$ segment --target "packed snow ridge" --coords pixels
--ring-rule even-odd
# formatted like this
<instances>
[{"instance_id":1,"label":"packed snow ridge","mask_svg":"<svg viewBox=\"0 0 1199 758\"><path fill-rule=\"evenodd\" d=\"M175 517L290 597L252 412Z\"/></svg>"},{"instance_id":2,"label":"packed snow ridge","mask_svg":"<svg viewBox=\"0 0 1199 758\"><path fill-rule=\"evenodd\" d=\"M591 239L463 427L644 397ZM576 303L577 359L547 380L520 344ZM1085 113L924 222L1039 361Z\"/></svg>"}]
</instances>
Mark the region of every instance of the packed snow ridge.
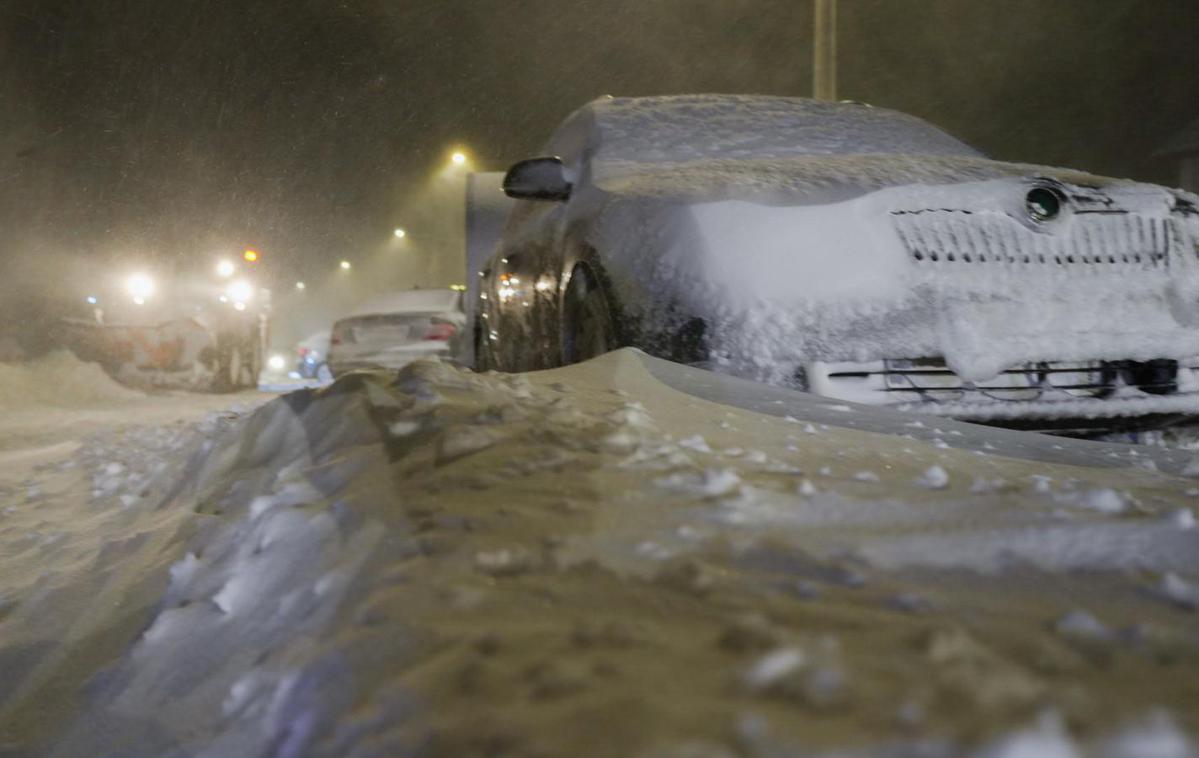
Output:
<instances>
[{"instance_id":1,"label":"packed snow ridge","mask_svg":"<svg viewBox=\"0 0 1199 758\"><path fill-rule=\"evenodd\" d=\"M655 380L638 352L622 351L583 365L534 375L477 375L441 363L419 362L396 374L354 374L324 389L287 394L252 413L215 414L200 424L134 428L96 438L6 488L0 529L0 729L7 750L63 755L454 755L501 751L525 754L716 755L1193 755L1196 579L1199 571L1188 479L1135 466L1100 468L1007 458L900 436L828 424L813 435L801 410L789 420L700 400ZM831 415L859 423L868 410Z\"/></svg>"}]
</instances>

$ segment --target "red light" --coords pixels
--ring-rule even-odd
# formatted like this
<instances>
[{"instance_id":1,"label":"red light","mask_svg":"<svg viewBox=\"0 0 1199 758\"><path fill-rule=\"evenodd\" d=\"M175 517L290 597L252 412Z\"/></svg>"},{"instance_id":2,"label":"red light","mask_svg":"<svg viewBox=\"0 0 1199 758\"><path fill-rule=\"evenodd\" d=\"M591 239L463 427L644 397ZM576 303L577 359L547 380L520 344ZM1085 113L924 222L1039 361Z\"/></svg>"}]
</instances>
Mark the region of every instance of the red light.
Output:
<instances>
[{"instance_id":1,"label":"red light","mask_svg":"<svg viewBox=\"0 0 1199 758\"><path fill-rule=\"evenodd\" d=\"M434 321L425 336L424 340L448 341L455 335L456 329L453 324L446 322L440 322Z\"/></svg>"}]
</instances>

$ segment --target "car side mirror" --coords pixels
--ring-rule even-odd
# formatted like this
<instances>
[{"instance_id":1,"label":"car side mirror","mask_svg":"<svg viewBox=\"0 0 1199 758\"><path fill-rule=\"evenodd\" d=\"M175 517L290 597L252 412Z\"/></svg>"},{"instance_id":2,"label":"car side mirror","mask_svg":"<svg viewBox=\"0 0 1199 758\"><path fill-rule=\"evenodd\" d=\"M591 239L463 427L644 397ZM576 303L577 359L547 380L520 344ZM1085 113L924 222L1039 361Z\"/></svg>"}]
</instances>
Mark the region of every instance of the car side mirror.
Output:
<instances>
[{"instance_id":1,"label":"car side mirror","mask_svg":"<svg viewBox=\"0 0 1199 758\"><path fill-rule=\"evenodd\" d=\"M519 199L561 201L569 199L573 186L566 178L564 165L559 157L540 157L521 161L513 165L506 174L503 181L503 190L507 196Z\"/></svg>"}]
</instances>

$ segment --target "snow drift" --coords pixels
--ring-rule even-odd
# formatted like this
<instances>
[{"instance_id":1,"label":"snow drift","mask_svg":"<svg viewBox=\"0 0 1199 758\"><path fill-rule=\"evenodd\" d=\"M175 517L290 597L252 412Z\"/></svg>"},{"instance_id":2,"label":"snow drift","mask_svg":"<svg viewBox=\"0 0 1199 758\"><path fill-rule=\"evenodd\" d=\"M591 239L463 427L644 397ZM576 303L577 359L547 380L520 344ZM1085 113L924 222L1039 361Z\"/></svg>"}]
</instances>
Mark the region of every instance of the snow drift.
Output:
<instances>
[{"instance_id":1,"label":"snow drift","mask_svg":"<svg viewBox=\"0 0 1199 758\"><path fill-rule=\"evenodd\" d=\"M0 730L8 750L64 755L759 755L1021 755L1052 748L1062 755L1192 755L1195 646L1193 627L1199 572L1190 459L1180 452L1042 438L848 405L663 363L628 349L579 366L531 375L475 375L444 364L420 361L397 373L351 374L325 389L294 392L243 418L219 414L192 428L142 428L92 443L11 491L0 528Z\"/></svg>"},{"instance_id":2,"label":"snow drift","mask_svg":"<svg viewBox=\"0 0 1199 758\"><path fill-rule=\"evenodd\" d=\"M60 350L29 362L0 363L0 409L21 409L36 405L72 408L107 403L116 403L143 398L143 394L117 384L98 364L81 361L68 351Z\"/></svg>"}]
</instances>

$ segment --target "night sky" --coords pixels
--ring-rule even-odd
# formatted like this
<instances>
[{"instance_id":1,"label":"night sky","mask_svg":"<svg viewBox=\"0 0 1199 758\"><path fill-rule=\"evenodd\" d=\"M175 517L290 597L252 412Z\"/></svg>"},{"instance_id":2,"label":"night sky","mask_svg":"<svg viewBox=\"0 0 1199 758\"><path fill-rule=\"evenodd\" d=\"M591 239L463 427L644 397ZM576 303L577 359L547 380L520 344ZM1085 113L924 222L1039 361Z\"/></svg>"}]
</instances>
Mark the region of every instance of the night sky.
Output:
<instances>
[{"instance_id":1,"label":"night sky","mask_svg":"<svg viewBox=\"0 0 1199 758\"><path fill-rule=\"evenodd\" d=\"M595 96L715 91L805 95L810 92L811 5L803 0L97 0L5 0L0 9L0 303L14 303L30 277L52 282L76 261L142 258L183 262L246 244L259 245L288 276L313 276L339 257L376 248L396 224L406 225L415 239L436 239L429 217L414 210L453 146L466 146L480 168L497 170L534 152L564 115ZM1199 114L1199 2L1183 0L841 0L839 12L839 95L926 117L994 157L1082 167L1101 173L1173 182L1171 165L1151 153Z\"/></svg>"}]
</instances>

